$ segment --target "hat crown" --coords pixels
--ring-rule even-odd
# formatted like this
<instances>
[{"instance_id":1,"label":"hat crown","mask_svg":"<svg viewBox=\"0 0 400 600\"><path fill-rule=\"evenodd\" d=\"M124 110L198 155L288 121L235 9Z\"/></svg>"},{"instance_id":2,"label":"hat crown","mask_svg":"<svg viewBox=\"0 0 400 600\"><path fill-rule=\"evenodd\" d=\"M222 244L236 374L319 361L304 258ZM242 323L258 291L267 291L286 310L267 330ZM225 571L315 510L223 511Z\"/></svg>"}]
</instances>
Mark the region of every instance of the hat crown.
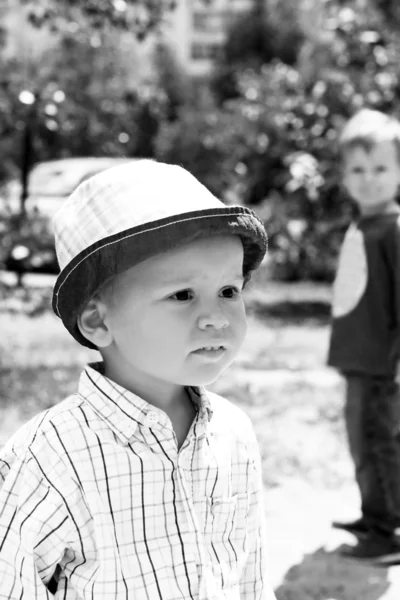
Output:
<instances>
[{"instance_id":1,"label":"hat crown","mask_svg":"<svg viewBox=\"0 0 400 600\"><path fill-rule=\"evenodd\" d=\"M224 204L219 200L191 174L181 167L144 159L132 161L106 170L81 183L56 213L53 222L58 260L61 270L86 248L101 240L132 228L151 223L158 220L189 212L220 207Z\"/></svg>"}]
</instances>

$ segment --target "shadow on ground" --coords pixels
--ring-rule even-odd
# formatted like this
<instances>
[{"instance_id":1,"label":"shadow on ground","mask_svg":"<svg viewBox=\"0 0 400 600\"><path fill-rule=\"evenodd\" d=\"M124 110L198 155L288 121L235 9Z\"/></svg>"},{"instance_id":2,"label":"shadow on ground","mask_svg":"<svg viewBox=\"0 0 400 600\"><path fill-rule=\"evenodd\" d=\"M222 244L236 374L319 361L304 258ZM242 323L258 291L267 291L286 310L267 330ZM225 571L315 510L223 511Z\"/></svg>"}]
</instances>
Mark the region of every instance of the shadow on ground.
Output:
<instances>
[{"instance_id":1,"label":"shadow on ground","mask_svg":"<svg viewBox=\"0 0 400 600\"><path fill-rule=\"evenodd\" d=\"M337 549L333 552L328 552L324 548L320 548L313 553L304 555L302 562L290 568L286 574L282 583L275 591L277 600L380 600L391 585L388 576L388 569L341 558L337 553Z\"/></svg>"}]
</instances>

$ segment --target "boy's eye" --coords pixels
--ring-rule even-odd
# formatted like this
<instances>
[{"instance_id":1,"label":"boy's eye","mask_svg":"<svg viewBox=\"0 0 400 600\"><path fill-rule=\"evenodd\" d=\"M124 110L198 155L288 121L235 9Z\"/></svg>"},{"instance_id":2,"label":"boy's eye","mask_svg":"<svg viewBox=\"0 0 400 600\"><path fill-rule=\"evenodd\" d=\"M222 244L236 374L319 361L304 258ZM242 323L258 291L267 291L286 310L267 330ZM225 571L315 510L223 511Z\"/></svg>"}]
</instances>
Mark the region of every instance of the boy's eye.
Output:
<instances>
[{"instance_id":1,"label":"boy's eye","mask_svg":"<svg viewBox=\"0 0 400 600\"><path fill-rule=\"evenodd\" d=\"M224 288L221 293L223 297L228 299L232 299L238 296L239 295L241 290L240 291L237 287L229 286L231 287Z\"/></svg>"},{"instance_id":2,"label":"boy's eye","mask_svg":"<svg viewBox=\"0 0 400 600\"><path fill-rule=\"evenodd\" d=\"M193 298L193 292L190 290L181 290L170 296L171 299L181 301L179 302L184 302L189 300Z\"/></svg>"},{"instance_id":3,"label":"boy's eye","mask_svg":"<svg viewBox=\"0 0 400 600\"><path fill-rule=\"evenodd\" d=\"M380 165L376 167L376 170L379 172L385 172L386 170L386 166L384 165Z\"/></svg>"}]
</instances>

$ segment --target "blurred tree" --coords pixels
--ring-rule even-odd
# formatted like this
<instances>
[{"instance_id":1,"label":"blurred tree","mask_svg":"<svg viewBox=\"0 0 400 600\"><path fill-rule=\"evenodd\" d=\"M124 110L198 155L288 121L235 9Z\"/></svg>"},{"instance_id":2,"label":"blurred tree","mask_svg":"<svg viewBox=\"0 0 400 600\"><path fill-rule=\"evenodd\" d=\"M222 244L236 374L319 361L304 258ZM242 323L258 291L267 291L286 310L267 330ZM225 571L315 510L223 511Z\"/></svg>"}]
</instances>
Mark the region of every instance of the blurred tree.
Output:
<instances>
[{"instance_id":1,"label":"blurred tree","mask_svg":"<svg viewBox=\"0 0 400 600\"><path fill-rule=\"evenodd\" d=\"M46 27L39 29L32 25L20 26L22 12L17 12L5 21L11 33L0 54L0 108L2 115L0 122L0 182L18 176L22 183L22 202L27 195L28 170L35 162L73 156L152 156L160 119L174 118L184 98L184 83L178 68L169 61L167 51L157 60L150 60L154 43L151 39L139 43L129 32L124 32L105 22L101 28L93 28L91 20L69 21L67 26L51 31ZM10 236L1 234L0 246L5 243L10 244ZM183 84L174 86L181 79ZM17 221L13 226L20 227Z\"/></svg>"},{"instance_id":2,"label":"blurred tree","mask_svg":"<svg viewBox=\"0 0 400 600\"><path fill-rule=\"evenodd\" d=\"M294 65L305 39L305 35L299 20L299 4L293 0L277 3L273 0L256 0L252 9L234 20L229 28L221 59L217 63L211 83L212 88L219 104L229 99L239 97L239 92L236 77L238 69L248 66L258 69L262 65L277 59L288 65Z\"/></svg>"},{"instance_id":3,"label":"blurred tree","mask_svg":"<svg viewBox=\"0 0 400 600\"><path fill-rule=\"evenodd\" d=\"M182 106L191 101L192 95L192 87L189 78L183 71L179 65L173 50L163 40L159 35L159 39L155 45L153 57L153 61L155 69L155 82L158 88L163 91L165 104L164 109L164 116L167 120L172 121L176 120L179 116L179 112Z\"/></svg>"},{"instance_id":4,"label":"blurred tree","mask_svg":"<svg viewBox=\"0 0 400 600\"><path fill-rule=\"evenodd\" d=\"M0 181L22 169L21 158L28 155L21 146L29 133L31 162L69 156L96 155L132 156L152 155L153 141L161 118L173 118L185 97L183 77L164 46L156 51L157 59L150 61L154 40L139 43L127 32L118 30L105 21L101 29L93 28L91 20L69 21L66 27L50 32L48 28L38 30L33 26L20 28L21 17L30 13L18 11L7 20L10 30L9 43L0 54L0 106L2 110L2 119L0 123L0 152L6 156L0 167ZM31 104L21 101L21 97L34 98Z\"/></svg>"},{"instance_id":5,"label":"blurred tree","mask_svg":"<svg viewBox=\"0 0 400 600\"><path fill-rule=\"evenodd\" d=\"M376 7L381 11L385 18L387 22L393 26L398 27L400 24L400 6L398 0L374 0Z\"/></svg>"},{"instance_id":6,"label":"blurred tree","mask_svg":"<svg viewBox=\"0 0 400 600\"><path fill-rule=\"evenodd\" d=\"M224 57L227 62L237 65L250 63L254 66L267 63L274 59L278 59L287 64L292 65L296 63L298 52L305 38L299 19L299 3L292 0L277 3L271 0L255 0L252 10L234 20L228 31L228 35L224 48Z\"/></svg>"},{"instance_id":7,"label":"blurred tree","mask_svg":"<svg viewBox=\"0 0 400 600\"><path fill-rule=\"evenodd\" d=\"M83 18L93 29L99 29L107 25L128 30L134 33L138 39L142 40L161 23L165 13L175 9L177 0L70 0L66 2L62 0L22 0L28 9L28 20L37 27L47 26L54 30L62 29L69 24L78 22Z\"/></svg>"}]
</instances>

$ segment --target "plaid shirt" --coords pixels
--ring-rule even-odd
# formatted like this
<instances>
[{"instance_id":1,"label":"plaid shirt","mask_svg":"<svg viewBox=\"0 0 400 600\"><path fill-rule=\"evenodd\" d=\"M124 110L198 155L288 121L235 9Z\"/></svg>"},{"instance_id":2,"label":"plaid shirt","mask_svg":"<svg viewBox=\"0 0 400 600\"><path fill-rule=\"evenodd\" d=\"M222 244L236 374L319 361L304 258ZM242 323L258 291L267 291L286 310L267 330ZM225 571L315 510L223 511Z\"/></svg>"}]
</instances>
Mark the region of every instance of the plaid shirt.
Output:
<instances>
[{"instance_id":1,"label":"plaid shirt","mask_svg":"<svg viewBox=\"0 0 400 600\"><path fill-rule=\"evenodd\" d=\"M81 377L78 393L25 424L3 448L0 458L0 598L35 600L53 598L68 600L88 599L161 600L264 600L275 598L265 579L262 493L259 451L249 419L236 407L223 398L196 388L188 390L198 412L186 439L178 453L175 435L167 415L105 377L95 365L86 368Z\"/></svg>"}]
</instances>

